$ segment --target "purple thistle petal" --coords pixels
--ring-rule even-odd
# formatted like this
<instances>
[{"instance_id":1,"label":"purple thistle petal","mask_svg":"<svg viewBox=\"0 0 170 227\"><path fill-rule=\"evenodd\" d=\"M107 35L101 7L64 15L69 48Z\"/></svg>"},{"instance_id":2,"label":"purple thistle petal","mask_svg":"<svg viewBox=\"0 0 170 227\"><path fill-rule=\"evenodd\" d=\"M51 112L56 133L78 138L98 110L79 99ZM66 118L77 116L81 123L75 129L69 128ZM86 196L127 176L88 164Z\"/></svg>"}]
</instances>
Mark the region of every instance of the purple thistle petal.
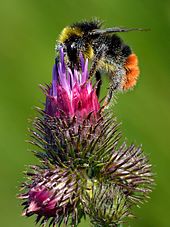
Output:
<instances>
[{"instance_id":1,"label":"purple thistle petal","mask_svg":"<svg viewBox=\"0 0 170 227\"><path fill-rule=\"evenodd\" d=\"M61 86L65 87L66 80L66 76L65 73L62 72L62 68L61 61L58 66L59 80Z\"/></svg>"},{"instance_id":2,"label":"purple thistle petal","mask_svg":"<svg viewBox=\"0 0 170 227\"><path fill-rule=\"evenodd\" d=\"M61 61L58 66L58 70L60 82L60 85L68 92L70 91L69 84L68 86L68 81L66 77L66 73L63 73L62 70L62 66Z\"/></svg>"},{"instance_id":3,"label":"purple thistle petal","mask_svg":"<svg viewBox=\"0 0 170 227\"><path fill-rule=\"evenodd\" d=\"M60 48L60 60L62 68L61 66L62 70L62 72L65 73L66 69L64 59L64 53L63 48Z\"/></svg>"},{"instance_id":4,"label":"purple thistle petal","mask_svg":"<svg viewBox=\"0 0 170 227\"><path fill-rule=\"evenodd\" d=\"M88 59L86 59L84 67L84 70L82 72L82 83L85 83L87 81L88 77Z\"/></svg>"},{"instance_id":5,"label":"purple thistle petal","mask_svg":"<svg viewBox=\"0 0 170 227\"><path fill-rule=\"evenodd\" d=\"M92 90L92 86L90 82L89 82L87 83L86 84L86 88L87 86L88 95Z\"/></svg>"},{"instance_id":6,"label":"purple thistle petal","mask_svg":"<svg viewBox=\"0 0 170 227\"><path fill-rule=\"evenodd\" d=\"M85 64L83 54L80 52L79 56L81 64L82 72L84 71L84 66Z\"/></svg>"},{"instance_id":7,"label":"purple thistle petal","mask_svg":"<svg viewBox=\"0 0 170 227\"><path fill-rule=\"evenodd\" d=\"M57 96L57 74L56 65L53 66L52 79L52 87L51 92L50 92L52 96Z\"/></svg>"},{"instance_id":8,"label":"purple thistle petal","mask_svg":"<svg viewBox=\"0 0 170 227\"><path fill-rule=\"evenodd\" d=\"M84 72L87 77L88 74L88 59L86 59L85 63ZM88 79L88 78L89 77L85 78Z\"/></svg>"},{"instance_id":9,"label":"purple thistle petal","mask_svg":"<svg viewBox=\"0 0 170 227\"><path fill-rule=\"evenodd\" d=\"M73 75L74 85L76 82L77 84L79 80L77 70L74 69L74 77Z\"/></svg>"},{"instance_id":10,"label":"purple thistle petal","mask_svg":"<svg viewBox=\"0 0 170 227\"><path fill-rule=\"evenodd\" d=\"M75 79L72 72L70 68L68 68L68 83L71 90L74 85L74 79Z\"/></svg>"},{"instance_id":11,"label":"purple thistle petal","mask_svg":"<svg viewBox=\"0 0 170 227\"><path fill-rule=\"evenodd\" d=\"M71 84L72 84L72 78L71 78L70 72L67 73L67 82L68 82L68 86L69 86L69 88L71 89ZM68 68L69 69L69 68ZM68 71L69 71L69 70Z\"/></svg>"}]
</instances>

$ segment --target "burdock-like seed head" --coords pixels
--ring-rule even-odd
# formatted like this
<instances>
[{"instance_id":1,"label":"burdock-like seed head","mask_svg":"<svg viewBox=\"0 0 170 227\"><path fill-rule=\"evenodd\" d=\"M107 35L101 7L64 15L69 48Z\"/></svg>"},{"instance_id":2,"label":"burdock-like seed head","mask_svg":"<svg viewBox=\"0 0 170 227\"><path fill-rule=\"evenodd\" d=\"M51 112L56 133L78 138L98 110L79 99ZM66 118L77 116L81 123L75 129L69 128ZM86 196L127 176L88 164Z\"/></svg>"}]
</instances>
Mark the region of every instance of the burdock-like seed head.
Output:
<instances>
[{"instance_id":1,"label":"burdock-like seed head","mask_svg":"<svg viewBox=\"0 0 170 227\"><path fill-rule=\"evenodd\" d=\"M147 200L148 196L152 189L153 181L153 175L151 172L151 166L148 162L148 159L144 154L141 147L135 147L135 145L131 145L129 148L124 142L123 145L117 150L113 149L112 156L111 154L110 159L107 164L103 169L102 172L103 176L109 178L110 181L117 185L119 185L127 196L127 200L128 198L131 202L138 203L144 201L142 200Z\"/></svg>"}]
</instances>

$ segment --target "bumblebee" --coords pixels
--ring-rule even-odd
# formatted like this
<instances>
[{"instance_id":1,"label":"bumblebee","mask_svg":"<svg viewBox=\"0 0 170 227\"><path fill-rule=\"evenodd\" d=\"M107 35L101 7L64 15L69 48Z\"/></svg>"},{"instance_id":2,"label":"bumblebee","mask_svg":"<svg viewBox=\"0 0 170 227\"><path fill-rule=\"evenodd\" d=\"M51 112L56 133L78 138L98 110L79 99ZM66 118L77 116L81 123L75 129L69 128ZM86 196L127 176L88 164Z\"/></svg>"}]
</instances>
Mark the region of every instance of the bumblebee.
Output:
<instances>
[{"instance_id":1,"label":"bumblebee","mask_svg":"<svg viewBox=\"0 0 170 227\"><path fill-rule=\"evenodd\" d=\"M86 60L87 57L91 62L91 68L89 74L90 77L95 74L97 82L96 92L99 97L100 87L102 83L101 76L101 72L104 72L108 74L110 78L110 88L105 100L104 105L108 104L113 94L113 92L118 90L121 91L127 90L134 87L137 81L139 74L138 60L136 55L132 51L130 47L124 43L122 39L114 33L123 32L127 32L136 30L139 31L145 30L138 28L123 28L117 27L102 29L102 22L98 20L94 20L90 21L85 21L76 23L70 26L65 27L62 31L57 41L56 48L57 54L61 46L64 51L66 61L69 67L73 69L75 67L79 69L80 68L80 64L79 57L81 52Z\"/></svg>"}]
</instances>

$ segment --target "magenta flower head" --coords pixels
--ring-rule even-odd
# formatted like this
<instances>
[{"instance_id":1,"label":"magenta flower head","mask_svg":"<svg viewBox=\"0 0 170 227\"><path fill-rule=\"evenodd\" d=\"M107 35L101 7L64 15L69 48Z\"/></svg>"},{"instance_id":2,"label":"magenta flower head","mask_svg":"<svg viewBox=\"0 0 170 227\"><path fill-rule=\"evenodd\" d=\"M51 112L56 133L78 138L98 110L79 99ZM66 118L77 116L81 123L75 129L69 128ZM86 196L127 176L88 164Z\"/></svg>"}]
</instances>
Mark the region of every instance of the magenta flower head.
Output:
<instances>
[{"instance_id":1,"label":"magenta flower head","mask_svg":"<svg viewBox=\"0 0 170 227\"><path fill-rule=\"evenodd\" d=\"M31 182L28 187L25 183L23 186L27 188L27 192L19 196L20 199L24 199L26 201L22 204L24 205L24 210L23 215L28 217L32 215L37 215L36 223L40 222L44 224L51 218L51 223L59 223L63 221L67 222L69 217L70 213L72 214L72 220L76 222L76 207L79 200L80 188L76 181L76 176L67 169L60 168L55 165L55 170L50 170L49 166L44 169L36 166L32 166L30 172L27 172L27 176L31 177L32 184Z\"/></svg>"},{"instance_id":2,"label":"magenta flower head","mask_svg":"<svg viewBox=\"0 0 170 227\"><path fill-rule=\"evenodd\" d=\"M43 215L47 215L49 214L50 216L55 215L56 211L55 204L56 206L56 199L53 199L53 192L49 190L44 186L36 186L32 188L31 188L26 197L24 198L28 198L28 206L26 210L23 214L29 216L29 214L33 212L39 214Z\"/></svg>"},{"instance_id":3,"label":"magenta flower head","mask_svg":"<svg viewBox=\"0 0 170 227\"><path fill-rule=\"evenodd\" d=\"M63 115L70 117L77 117L81 119L87 118L90 113L96 117L100 108L99 102L97 97L96 92L91 83L88 79L89 75L88 74L88 59L84 60L82 54L80 54L81 72L74 68L73 72L69 67L66 67L64 60L64 55L62 47L60 50L60 61L55 64L53 68L53 73L52 86L48 89L46 101L46 106L45 111L47 115L54 116L58 117Z\"/></svg>"},{"instance_id":4,"label":"magenta flower head","mask_svg":"<svg viewBox=\"0 0 170 227\"><path fill-rule=\"evenodd\" d=\"M31 139L30 143L37 147L32 151L36 156L40 160L41 164L30 167L26 174L28 180L22 184L22 193L18 196L22 200L23 210L23 215L28 217L33 215L36 216L36 222L43 226L47 224L50 226L77 226L83 217L88 215L91 222L94 226L117 227L128 218L133 216L130 208L147 199L152 189L153 180L152 178L151 167L141 148L134 145L128 146L120 141L122 135L118 131L118 125L110 109L106 111L100 106L98 98L96 94L96 90L92 85L91 79L88 74L88 59L84 60L83 56L80 53L80 66L75 66L71 69L65 62L65 57L62 47L60 50L60 56L53 68L53 76L52 83L45 88L46 100L45 109L39 111L40 115L35 118L31 132Z\"/></svg>"}]
</instances>

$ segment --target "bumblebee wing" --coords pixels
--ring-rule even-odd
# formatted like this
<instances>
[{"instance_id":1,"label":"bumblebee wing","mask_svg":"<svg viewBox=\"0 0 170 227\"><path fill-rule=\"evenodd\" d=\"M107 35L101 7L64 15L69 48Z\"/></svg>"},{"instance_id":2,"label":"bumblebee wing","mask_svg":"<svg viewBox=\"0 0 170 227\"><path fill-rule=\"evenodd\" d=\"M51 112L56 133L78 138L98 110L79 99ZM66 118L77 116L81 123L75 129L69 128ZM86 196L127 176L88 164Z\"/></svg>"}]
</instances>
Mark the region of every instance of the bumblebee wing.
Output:
<instances>
[{"instance_id":1,"label":"bumblebee wing","mask_svg":"<svg viewBox=\"0 0 170 227\"><path fill-rule=\"evenodd\" d=\"M100 34L113 33L122 32L137 31L147 31L150 29L136 28L124 28L118 27L114 27L112 28L100 29L96 29L91 32L90 31L90 35L96 35Z\"/></svg>"}]
</instances>

